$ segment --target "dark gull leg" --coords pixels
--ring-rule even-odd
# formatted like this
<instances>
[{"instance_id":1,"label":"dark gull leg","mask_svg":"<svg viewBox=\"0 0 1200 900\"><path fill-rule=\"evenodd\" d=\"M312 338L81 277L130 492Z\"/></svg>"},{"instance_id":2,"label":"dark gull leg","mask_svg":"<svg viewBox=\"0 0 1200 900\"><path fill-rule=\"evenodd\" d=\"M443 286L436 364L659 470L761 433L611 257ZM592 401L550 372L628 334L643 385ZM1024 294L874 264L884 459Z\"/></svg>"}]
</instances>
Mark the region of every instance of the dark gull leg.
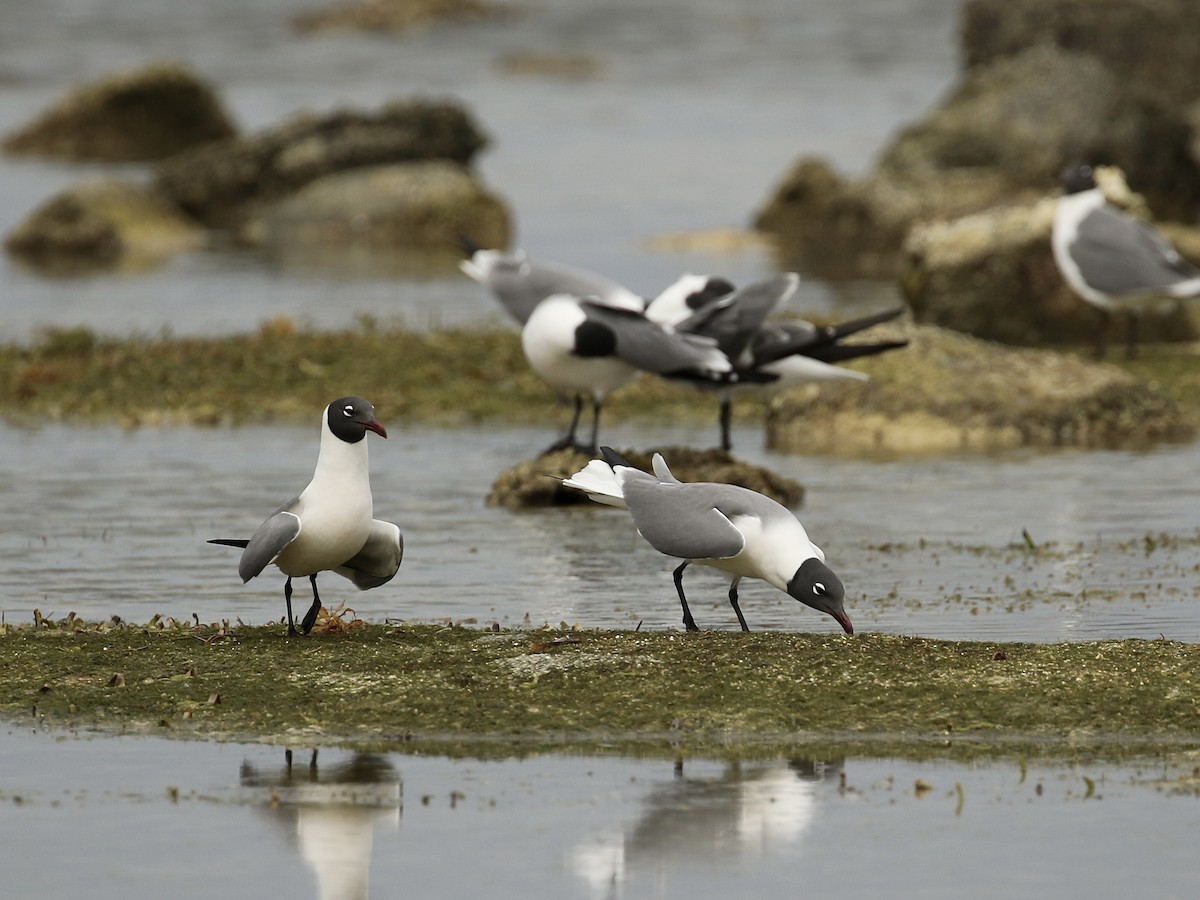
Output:
<instances>
[{"instance_id":1,"label":"dark gull leg","mask_svg":"<svg viewBox=\"0 0 1200 900\"><path fill-rule=\"evenodd\" d=\"M565 436L542 451L546 454L569 448L576 447L576 434L579 421L581 417L583 405L583 399L581 395L576 395L574 399L574 411L570 426Z\"/></svg>"},{"instance_id":2,"label":"dark gull leg","mask_svg":"<svg viewBox=\"0 0 1200 900\"><path fill-rule=\"evenodd\" d=\"M682 576L684 571L689 564L689 561L685 561L675 569L673 575L674 581L681 604L683 613L683 623L687 631L695 632L699 630L693 618L686 600L682 584Z\"/></svg>"},{"instance_id":3,"label":"dark gull leg","mask_svg":"<svg viewBox=\"0 0 1200 900\"><path fill-rule=\"evenodd\" d=\"M593 397L593 413L590 444L585 450L593 454L597 453L598 445L598 435L599 423L602 406L602 401Z\"/></svg>"},{"instance_id":4,"label":"dark gull leg","mask_svg":"<svg viewBox=\"0 0 1200 900\"><path fill-rule=\"evenodd\" d=\"M721 436L721 449L728 452L732 449L730 432L732 399L727 393L721 398L720 405L719 421Z\"/></svg>"},{"instance_id":5,"label":"dark gull leg","mask_svg":"<svg viewBox=\"0 0 1200 900\"><path fill-rule=\"evenodd\" d=\"M301 627L304 634L309 634L316 621L318 615L322 604L318 593L316 581L316 574L311 574L309 578L312 588L314 598L312 603L302 622Z\"/></svg>"},{"instance_id":6,"label":"dark gull leg","mask_svg":"<svg viewBox=\"0 0 1200 900\"><path fill-rule=\"evenodd\" d=\"M743 615L739 605L737 588L741 577L733 578L729 591L729 601L735 612L743 632L749 632L750 630Z\"/></svg>"},{"instance_id":7,"label":"dark gull leg","mask_svg":"<svg viewBox=\"0 0 1200 900\"><path fill-rule=\"evenodd\" d=\"M287 609L288 635L293 636L299 634L294 624L291 600L293 592L290 575L286 580L284 590L286 607Z\"/></svg>"}]
</instances>

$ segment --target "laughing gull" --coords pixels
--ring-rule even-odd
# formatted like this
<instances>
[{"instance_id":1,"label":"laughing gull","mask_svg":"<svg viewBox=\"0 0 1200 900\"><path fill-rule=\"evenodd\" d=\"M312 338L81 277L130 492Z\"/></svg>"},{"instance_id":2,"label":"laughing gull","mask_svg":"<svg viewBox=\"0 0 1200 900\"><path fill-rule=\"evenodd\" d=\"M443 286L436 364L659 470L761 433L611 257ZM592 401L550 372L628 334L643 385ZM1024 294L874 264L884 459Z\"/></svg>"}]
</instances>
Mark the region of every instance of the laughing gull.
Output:
<instances>
[{"instance_id":1,"label":"laughing gull","mask_svg":"<svg viewBox=\"0 0 1200 900\"><path fill-rule=\"evenodd\" d=\"M676 334L671 328L651 322L642 315L646 300L604 276L558 264L533 261L523 254L507 254L500 251L479 249L463 238L462 243L470 256L459 264L462 271L491 290L514 319L522 325L522 346L530 366L559 394L573 397L575 409L566 435L543 452L579 446L576 436L586 394L592 398L593 412L591 441L584 449L595 453L601 409L606 395L632 381L643 370L669 378L703 382L729 380L731 366L712 338Z\"/></svg>"},{"instance_id":2,"label":"laughing gull","mask_svg":"<svg viewBox=\"0 0 1200 900\"><path fill-rule=\"evenodd\" d=\"M334 401L323 411L320 449L312 480L300 495L275 511L249 539L215 539L208 542L244 548L238 570L244 584L273 562L287 577L284 589L289 635L296 635L291 602L293 577L309 577L314 600L300 625L305 634L310 632L322 607L315 580L320 572L330 570L352 581L362 591L386 584L397 572L403 556L403 537L395 524L372 519L373 507L369 478L367 430L387 438L385 427L375 418L373 406L361 397L349 396Z\"/></svg>"},{"instance_id":3,"label":"laughing gull","mask_svg":"<svg viewBox=\"0 0 1200 900\"><path fill-rule=\"evenodd\" d=\"M463 238L462 243L469 256L459 264L460 269L471 278L489 288L513 318L523 326L539 303L551 296L561 294L590 298L601 305L638 312L645 311L646 300L605 276L559 264L532 260L523 253L509 254L496 250L479 249Z\"/></svg>"},{"instance_id":4,"label":"laughing gull","mask_svg":"<svg viewBox=\"0 0 1200 900\"><path fill-rule=\"evenodd\" d=\"M608 394L633 380L643 370L668 378L703 383L720 383L736 378L728 359L711 338L674 332L647 319L639 312L611 307L595 300L557 293L538 303L522 329L522 348L532 368L560 394L574 397L574 414L567 434L545 452L578 445L575 438L585 395L591 396L593 411L591 442L585 449L595 453L601 409Z\"/></svg>"},{"instance_id":5,"label":"laughing gull","mask_svg":"<svg viewBox=\"0 0 1200 900\"><path fill-rule=\"evenodd\" d=\"M646 314L649 319L674 327L678 332L700 334L714 338L733 364L737 379L722 389L719 419L722 450L731 450L730 425L734 389L767 388L778 390L816 382L840 380L867 380L867 374L833 364L904 347L906 339L856 344L841 343L842 339L902 315L903 307L830 326L819 326L804 320L766 322L767 317L793 295L799 285L799 275L787 273L734 289L728 281L710 276L686 275L649 303Z\"/></svg>"},{"instance_id":6,"label":"laughing gull","mask_svg":"<svg viewBox=\"0 0 1200 900\"><path fill-rule=\"evenodd\" d=\"M1103 333L1113 312L1124 311L1127 317L1127 355L1132 358L1136 352L1138 314L1166 300L1200 297L1200 270L1185 261L1157 230L1107 202L1096 182L1092 166L1074 163L1067 166L1060 177L1065 194L1057 201L1052 236L1053 257L1064 279L1076 294L1097 308L1104 314L1096 354L1104 355Z\"/></svg>"},{"instance_id":7,"label":"laughing gull","mask_svg":"<svg viewBox=\"0 0 1200 900\"><path fill-rule=\"evenodd\" d=\"M606 446L600 459L594 459L562 484L583 491L600 503L629 509L639 534L659 552L684 560L673 573L687 631L698 631L681 585L683 572L693 562L722 570L733 576L728 596L743 631L750 631L738 604L738 584L743 577L760 578L808 606L832 616L849 635L854 629L843 608L844 588L838 576L825 564L823 551L809 540L804 527L789 510L762 494L740 486L710 482L682 483L673 476L661 454L653 454L653 475L635 468Z\"/></svg>"}]
</instances>

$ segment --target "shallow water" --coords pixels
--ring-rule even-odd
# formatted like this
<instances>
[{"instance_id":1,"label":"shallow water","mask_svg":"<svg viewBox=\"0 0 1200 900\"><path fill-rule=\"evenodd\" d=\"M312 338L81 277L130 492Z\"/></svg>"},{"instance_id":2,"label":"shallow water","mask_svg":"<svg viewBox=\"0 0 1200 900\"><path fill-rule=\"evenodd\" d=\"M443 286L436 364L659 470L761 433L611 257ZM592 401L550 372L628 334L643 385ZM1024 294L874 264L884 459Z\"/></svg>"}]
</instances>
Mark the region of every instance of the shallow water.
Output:
<instances>
[{"instance_id":1,"label":"shallow water","mask_svg":"<svg viewBox=\"0 0 1200 900\"><path fill-rule=\"evenodd\" d=\"M1200 445L1170 446L1149 453L1071 452L880 462L782 456L755 447L761 433L747 427L734 435L741 456L799 479L809 490L799 516L847 586L847 609L858 630L965 639L1052 641L1134 637L1200 641L1196 578L1200 556L1191 476L1200 464ZM7 621L30 621L34 607L49 617L149 619L153 615L265 623L282 616L282 577L272 569L243 587L236 576L237 551L204 543L207 538L247 536L276 507L298 493L311 475L318 438L313 427L79 429L55 424L31 432L0 425L6 465L0 479L0 607ZM389 441L372 439L372 476L377 516L397 523L406 536L406 557L398 577L382 588L361 594L335 575L321 580L327 606L345 601L367 620L447 620L514 626L567 623L589 627L681 628L670 572L675 563L643 543L624 512L601 507L515 512L487 507L483 500L499 472L544 444L549 434L531 428L439 429L393 427ZM745 582L742 608L754 629L837 631L837 625L760 582ZM694 566L685 582L694 614L703 628L736 629L723 575ZM607 433L617 446L707 445L716 429L616 425ZM1024 547L1023 529L1044 549L1032 554Z\"/></svg>"},{"instance_id":2,"label":"shallow water","mask_svg":"<svg viewBox=\"0 0 1200 900\"><path fill-rule=\"evenodd\" d=\"M267 127L305 110L351 105L368 109L411 94L459 97L493 140L478 162L484 179L512 205L519 243L535 256L596 269L652 295L685 270L716 271L742 281L774 270L762 251L665 253L650 251L644 241L665 232L745 226L796 157L822 153L846 173L863 171L893 130L922 114L954 79L957 0L910 0L900 3L767 0L749 11L717 0L673 0L649 5L621 0L542 0L520 21L432 29L407 38L352 35L296 37L285 27L289 15L321 5L319 0L216 1L184 7L159 0L123 0L101 4L80 0L0 1L0 131L22 125L79 82L164 57L181 58L217 87L235 119L247 130ZM503 321L494 301L458 272L406 277L353 266L318 271L304 261L264 260L252 255L211 252L179 257L157 272L47 279L28 272L0 253L0 317L5 338L27 338L43 325L87 325L107 333L222 333L245 331L278 314L323 327L345 327L364 313L415 327L476 320ZM0 233L6 233L54 191L104 169L0 157ZM821 312L892 303L892 285L806 283L793 307ZM504 74L499 62L517 53L586 55L601 65L597 77L586 80ZM140 179L143 169L125 166L121 173Z\"/></svg>"},{"instance_id":3,"label":"shallow water","mask_svg":"<svg viewBox=\"0 0 1200 900\"><path fill-rule=\"evenodd\" d=\"M76 738L14 727L0 733L6 764L0 779L0 826L5 842L5 892L10 896L113 898L247 896L323 897L662 897L793 896L996 897L1194 896L1200 881L1192 837L1200 825L1200 804L1194 788L1179 790L1195 763L1188 757L1079 764L994 761L969 764L863 757L742 762L645 760L615 757L529 756L501 761L321 750L312 769L309 748L297 746L290 771L281 747L177 742L154 738Z\"/></svg>"},{"instance_id":4,"label":"shallow water","mask_svg":"<svg viewBox=\"0 0 1200 900\"><path fill-rule=\"evenodd\" d=\"M872 758L759 762L669 761L532 755L498 762L322 749L315 777L300 746L289 783L280 748L139 738L77 738L10 725L0 732L4 896L174 897L261 896L387 897L974 896L1196 896L1198 800L1154 785L1190 772L1195 760L1043 765L924 763ZM78 82L166 56L183 59L214 84L244 129L268 127L298 112L424 94L462 98L494 141L478 162L484 179L512 203L519 241L534 255L599 270L651 294L684 270L720 272L740 281L774 270L762 250L662 252L645 243L659 233L745 225L796 156L822 153L848 174L864 171L892 131L920 116L954 80L957 0L766 0L747 9L716 0L535 0L521 22L432 29L408 38L291 35L285 20L318 0L217 0L189 5L152 0L0 0L0 131L17 127ZM1200 640L1195 445L1135 453L1022 454L909 462L786 457L763 452L760 428L735 433L739 454L798 478L810 488L801 516L849 587L848 608L859 629L958 638L1045 641L1132 637ZM314 427L0 429L0 615L10 622L45 616L279 620L281 577L238 584L235 551L204 544L206 537L244 535L307 482L316 454ZM393 583L364 595L325 575L325 599L348 601L364 618L679 629L669 561L643 545L621 512L599 508L514 513L482 503L497 472L549 441L548 428L400 429L371 446L377 514L402 525L408 557ZM157 271L44 279L0 255L0 339L25 341L43 327L86 325L107 334L216 334L249 331L276 314L321 327L349 327L361 313L414 327L505 321L492 300L457 272L418 274L208 251L179 257ZM0 159L0 234L58 189L97 173L145 177L145 171ZM743 608L754 629L835 630L837 625L760 584L745 584ZM849 314L895 301L893 285L805 282L793 309ZM598 60L601 74L587 81L505 75L498 62L511 53L579 53ZM720 576L689 571L691 605L702 627L736 629ZM712 444L714 429L620 425L605 433L614 445ZM1023 551L1023 528L1044 550Z\"/></svg>"}]
</instances>

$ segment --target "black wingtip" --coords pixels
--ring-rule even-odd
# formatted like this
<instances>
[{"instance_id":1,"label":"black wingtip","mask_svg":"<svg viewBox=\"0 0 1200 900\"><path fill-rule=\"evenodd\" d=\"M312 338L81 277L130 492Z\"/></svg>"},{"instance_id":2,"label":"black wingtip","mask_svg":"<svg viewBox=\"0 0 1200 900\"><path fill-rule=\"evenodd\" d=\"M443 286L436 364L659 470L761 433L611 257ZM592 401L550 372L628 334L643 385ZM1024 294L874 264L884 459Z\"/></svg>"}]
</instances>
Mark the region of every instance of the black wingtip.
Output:
<instances>
[{"instance_id":1,"label":"black wingtip","mask_svg":"<svg viewBox=\"0 0 1200 900\"><path fill-rule=\"evenodd\" d=\"M804 354L818 361L832 364L874 355L908 346L908 340L896 340L867 344L833 344L822 346Z\"/></svg>"},{"instance_id":2,"label":"black wingtip","mask_svg":"<svg viewBox=\"0 0 1200 900\"><path fill-rule=\"evenodd\" d=\"M242 548L248 547L249 539L211 539L206 542L214 544Z\"/></svg>"},{"instance_id":3,"label":"black wingtip","mask_svg":"<svg viewBox=\"0 0 1200 900\"><path fill-rule=\"evenodd\" d=\"M622 466L630 468L634 468L628 461L610 447L606 446L600 446L600 453L604 461L611 466Z\"/></svg>"},{"instance_id":4,"label":"black wingtip","mask_svg":"<svg viewBox=\"0 0 1200 900\"><path fill-rule=\"evenodd\" d=\"M870 315L831 326L827 329L831 339L835 341L879 324L896 319L906 311L904 307L900 306Z\"/></svg>"}]
</instances>

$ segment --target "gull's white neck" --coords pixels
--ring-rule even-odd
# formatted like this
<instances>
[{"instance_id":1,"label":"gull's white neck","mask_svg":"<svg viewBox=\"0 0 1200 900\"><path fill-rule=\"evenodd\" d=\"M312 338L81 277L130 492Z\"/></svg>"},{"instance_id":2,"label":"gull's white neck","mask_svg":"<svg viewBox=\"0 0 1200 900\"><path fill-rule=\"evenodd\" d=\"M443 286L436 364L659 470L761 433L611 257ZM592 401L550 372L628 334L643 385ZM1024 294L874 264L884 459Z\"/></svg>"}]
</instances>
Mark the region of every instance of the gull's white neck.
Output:
<instances>
[{"instance_id":1,"label":"gull's white neck","mask_svg":"<svg viewBox=\"0 0 1200 900\"><path fill-rule=\"evenodd\" d=\"M352 444L339 439L330 431L327 421L323 418L319 453L312 480L302 495L307 499L325 498L338 499L343 503L365 499L369 510L371 505L369 475L368 441L366 436Z\"/></svg>"}]
</instances>

